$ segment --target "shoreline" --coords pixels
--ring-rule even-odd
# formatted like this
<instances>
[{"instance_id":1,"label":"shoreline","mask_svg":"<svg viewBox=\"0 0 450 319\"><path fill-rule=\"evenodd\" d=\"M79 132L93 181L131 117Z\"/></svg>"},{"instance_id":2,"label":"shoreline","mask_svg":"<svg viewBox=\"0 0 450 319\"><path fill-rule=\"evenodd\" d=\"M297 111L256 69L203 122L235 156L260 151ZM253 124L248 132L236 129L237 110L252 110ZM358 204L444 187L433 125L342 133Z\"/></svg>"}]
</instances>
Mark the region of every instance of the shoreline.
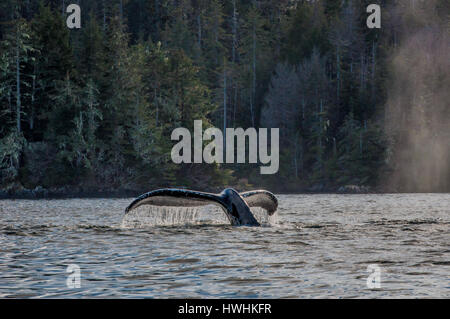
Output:
<instances>
[{"instance_id":1,"label":"shoreline","mask_svg":"<svg viewBox=\"0 0 450 319\"><path fill-rule=\"evenodd\" d=\"M61 192L54 192L50 191L36 192L33 190L25 190L15 193L10 193L0 189L0 200L39 200L46 199L50 200L65 199L116 199L135 198L153 189L154 188L142 191L128 190L104 191ZM348 191L328 190L326 191L310 191L288 192L273 192L277 195L327 195L325 194L333 195L367 195L374 194L372 195L395 194L449 194L449 192L411 192L375 191L377 190L369 191Z\"/></svg>"}]
</instances>

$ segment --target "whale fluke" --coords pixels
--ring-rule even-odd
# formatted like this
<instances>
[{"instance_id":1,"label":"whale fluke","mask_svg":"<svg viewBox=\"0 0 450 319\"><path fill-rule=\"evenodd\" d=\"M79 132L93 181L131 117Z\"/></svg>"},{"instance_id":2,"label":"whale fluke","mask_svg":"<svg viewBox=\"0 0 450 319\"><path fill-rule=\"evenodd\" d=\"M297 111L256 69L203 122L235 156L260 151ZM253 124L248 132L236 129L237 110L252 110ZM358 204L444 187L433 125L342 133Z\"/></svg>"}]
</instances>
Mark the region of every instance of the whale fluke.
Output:
<instances>
[{"instance_id":1,"label":"whale fluke","mask_svg":"<svg viewBox=\"0 0 450 319\"><path fill-rule=\"evenodd\" d=\"M125 214L140 206L145 205L177 207L195 207L213 204L219 206L226 214L232 225L260 226L259 222L254 217L249 207L260 207L266 210L271 215L275 212L278 206L277 198L270 192L263 190L258 190L246 192L239 194L236 190L229 188L218 194L181 189L167 188L152 191L141 195L134 200L125 210Z\"/></svg>"},{"instance_id":2,"label":"whale fluke","mask_svg":"<svg viewBox=\"0 0 450 319\"><path fill-rule=\"evenodd\" d=\"M264 190L256 190L241 193L240 194L244 199L248 206L253 207L260 207L266 210L269 215L273 215L276 211L278 206L278 201L274 194L268 191Z\"/></svg>"}]
</instances>

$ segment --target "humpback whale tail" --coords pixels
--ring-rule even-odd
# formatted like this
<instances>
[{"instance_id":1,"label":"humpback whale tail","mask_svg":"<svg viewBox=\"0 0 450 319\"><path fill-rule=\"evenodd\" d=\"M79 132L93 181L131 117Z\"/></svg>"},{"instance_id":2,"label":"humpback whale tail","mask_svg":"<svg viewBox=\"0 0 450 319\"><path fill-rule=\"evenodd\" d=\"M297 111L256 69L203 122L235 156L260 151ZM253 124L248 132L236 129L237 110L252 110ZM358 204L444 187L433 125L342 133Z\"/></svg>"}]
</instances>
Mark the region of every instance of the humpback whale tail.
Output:
<instances>
[{"instance_id":1,"label":"humpback whale tail","mask_svg":"<svg viewBox=\"0 0 450 319\"><path fill-rule=\"evenodd\" d=\"M270 192L263 190L258 190L240 193L229 187L219 194L208 193L190 190L166 188L152 191L144 194L136 198L125 210L125 214L142 205L164 206L175 207L195 207L213 204L218 206L224 211L232 225L260 226L260 223L256 220L249 207L260 207L266 210L269 215L273 215L277 209L278 205L277 197Z\"/></svg>"}]
</instances>

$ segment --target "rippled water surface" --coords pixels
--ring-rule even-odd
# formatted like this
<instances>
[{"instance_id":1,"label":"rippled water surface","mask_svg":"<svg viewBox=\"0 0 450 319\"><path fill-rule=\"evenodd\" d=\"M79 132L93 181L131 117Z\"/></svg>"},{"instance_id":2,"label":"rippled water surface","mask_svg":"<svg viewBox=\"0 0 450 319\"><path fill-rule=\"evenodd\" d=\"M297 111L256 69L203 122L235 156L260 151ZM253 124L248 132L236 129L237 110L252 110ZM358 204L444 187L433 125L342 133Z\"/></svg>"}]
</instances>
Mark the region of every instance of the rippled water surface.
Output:
<instances>
[{"instance_id":1,"label":"rippled water surface","mask_svg":"<svg viewBox=\"0 0 450 319\"><path fill-rule=\"evenodd\" d=\"M280 195L278 215L264 227L233 227L228 225L223 213L209 207L198 211L144 211L123 219L124 209L133 199L6 200L0 201L0 297L37 297L58 298L91 297L130 297L183 298L187 297L210 298L218 297L237 298L327 298L344 297L351 298L450 297L450 194L388 194L384 195ZM66 271L69 264L79 265L81 274L81 288L68 289L66 282L69 275ZM367 267L376 263L380 268L381 289L368 289L366 281L369 274ZM263 212L258 212L261 219L265 217Z\"/></svg>"}]
</instances>

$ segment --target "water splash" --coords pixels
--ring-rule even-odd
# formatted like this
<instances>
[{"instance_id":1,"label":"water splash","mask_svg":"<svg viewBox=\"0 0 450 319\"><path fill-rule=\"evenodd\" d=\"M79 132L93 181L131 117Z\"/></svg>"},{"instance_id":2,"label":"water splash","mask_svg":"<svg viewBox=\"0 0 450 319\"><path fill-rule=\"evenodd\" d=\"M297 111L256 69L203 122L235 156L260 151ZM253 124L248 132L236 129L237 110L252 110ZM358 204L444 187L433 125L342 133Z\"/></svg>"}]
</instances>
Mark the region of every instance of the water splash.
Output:
<instances>
[{"instance_id":1,"label":"water splash","mask_svg":"<svg viewBox=\"0 0 450 319\"><path fill-rule=\"evenodd\" d=\"M170 226L177 225L196 224L198 213L198 208L163 207L149 206L142 206L127 214L123 217L121 225L122 228L140 228L152 226Z\"/></svg>"},{"instance_id":2,"label":"water splash","mask_svg":"<svg viewBox=\"0 0 450 319\"><path fill-rule=\"evenodd\" d=\"M279 216L277 211L273 215L269 215L265 209L257 207L252 207L251 210L253 214L256 219L263 227L267 227L279 225Z\"/></svg>"},{"instance_id":3,"label":"water splash","mask_svg":"<svg viewBox=\"0 0 450 319\"><path fill-rule=\"evenodd\" d=\"M124 216L121 223L121 228L142 228L156 226L172 226L195 225L229 225L230 223L224 212L219 208L213 205L201 207L171 207L143 206L139 207ZM279 224L278 214L276 213L271 216L267 215L267 211L261 208L252 208L252 212L259 223L263 226L270 226Z\"/></svg>"}]
</instances>

